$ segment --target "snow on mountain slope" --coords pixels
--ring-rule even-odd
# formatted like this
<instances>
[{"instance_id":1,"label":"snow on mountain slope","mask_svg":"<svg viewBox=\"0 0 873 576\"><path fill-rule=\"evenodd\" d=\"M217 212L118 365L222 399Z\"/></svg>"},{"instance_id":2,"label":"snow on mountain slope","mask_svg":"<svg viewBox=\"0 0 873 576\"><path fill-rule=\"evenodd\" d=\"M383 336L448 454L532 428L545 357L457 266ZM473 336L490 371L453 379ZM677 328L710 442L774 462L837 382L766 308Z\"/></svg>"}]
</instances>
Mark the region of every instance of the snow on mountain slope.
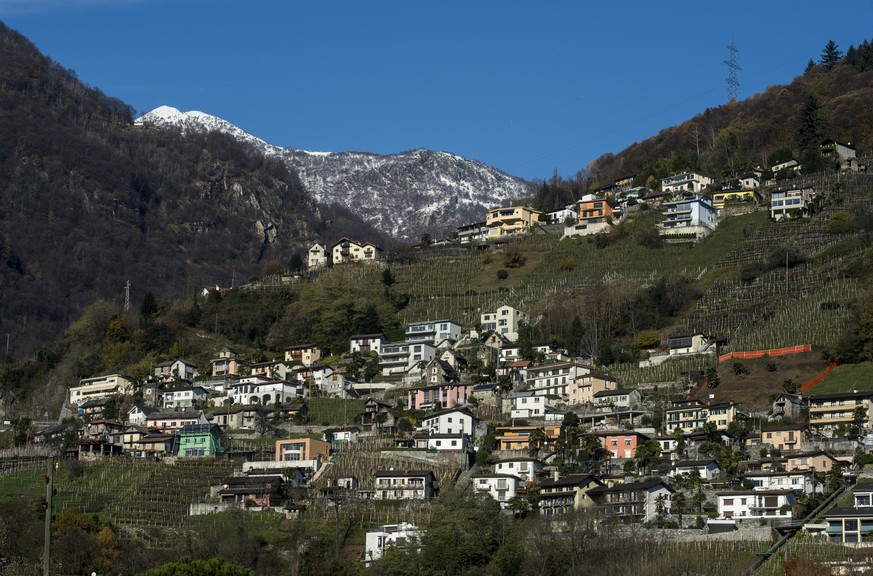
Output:
<instances>
[{"instance_id":1,"label":"snow on mountain slope","mask_svg":"<svg viewBox=\"0 0 873 576\"><path fill-rule=\"evenodd\" d=\"M275 146L247 133L225 120L200 112L181 112L174 108L162 106L142 116L136 121L159 127L176 127L186 132L222 131L268 155L282 157L288 166L297 172L306 190L319 202L325 204L337 203L357 214L384 232L401 239L417 241L425 232L436 238L448 236L459 225L483 220L488 209L507 203L510 199L530 196L534 192L531 184L480 163L448 153L421 149L388 155L348 152L312 152Z\"/></svg>"}]
</instances>

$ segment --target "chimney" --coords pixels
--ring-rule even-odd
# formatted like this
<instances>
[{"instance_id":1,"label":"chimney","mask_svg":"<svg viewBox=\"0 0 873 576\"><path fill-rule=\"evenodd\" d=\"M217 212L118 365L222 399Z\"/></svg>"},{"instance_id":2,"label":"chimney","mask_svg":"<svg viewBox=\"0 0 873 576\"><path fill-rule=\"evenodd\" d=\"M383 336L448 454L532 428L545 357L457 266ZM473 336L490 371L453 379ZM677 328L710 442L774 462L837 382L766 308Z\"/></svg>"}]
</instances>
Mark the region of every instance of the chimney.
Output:
<instances>
[{"instance_id":1,"label":"chimney","mask_svg":"<svg viewBox=\"0 0 873 576\"><path fill-rule=\"evenodd\" d=\"M556 481L559 479L559 472L558 470L554 470L553 473L553 480Z\"/></svg>"}]
</instances>

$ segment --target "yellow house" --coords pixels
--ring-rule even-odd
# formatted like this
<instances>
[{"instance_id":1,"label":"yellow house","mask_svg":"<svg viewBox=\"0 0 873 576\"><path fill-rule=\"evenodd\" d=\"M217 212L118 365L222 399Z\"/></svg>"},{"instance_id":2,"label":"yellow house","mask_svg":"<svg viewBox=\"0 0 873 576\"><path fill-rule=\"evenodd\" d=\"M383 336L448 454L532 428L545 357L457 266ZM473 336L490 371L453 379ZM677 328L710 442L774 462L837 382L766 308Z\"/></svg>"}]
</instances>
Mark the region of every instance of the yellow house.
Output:
<instances>
[{"instance_id":1,"label":"yellow house","mask_svg":"<svg viewBox=\"0 0 873 576\"><path fill-rule=\"evenodd\" d=\"M511 206L513 207L496 208L491 210L486 213L485 223L488 230L487 234L487 238L494 238L507 235L524 233L529 232L532 227L539 222L543 212L523 206Z\"/></svg>"},{"instance_id":2,"label":"yellow house","mask_svg":"<svg viewBox=\"0 0 873 576\"><path fill-rule=\"evenodd\" d=\"M717 210L724 208L726 204L754 203L758 201L758 194L753 190L732 188L720 191L712 194L712 201L713 207Z\"/></svg>"}]
</instances>

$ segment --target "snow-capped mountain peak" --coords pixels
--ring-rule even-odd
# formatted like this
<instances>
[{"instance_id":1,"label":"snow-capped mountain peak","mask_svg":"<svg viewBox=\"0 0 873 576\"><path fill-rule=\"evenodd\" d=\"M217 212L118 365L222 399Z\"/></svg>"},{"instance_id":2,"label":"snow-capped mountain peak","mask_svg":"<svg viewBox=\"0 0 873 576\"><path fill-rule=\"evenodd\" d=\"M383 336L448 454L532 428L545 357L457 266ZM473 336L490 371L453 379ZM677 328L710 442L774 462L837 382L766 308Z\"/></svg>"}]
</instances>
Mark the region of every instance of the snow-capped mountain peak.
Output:
<instances>
[{"instance_id":1,"label":"snow-capped mountain peak","mask_svg":"<svg viewBox=\"0 0 873 576\"><path fill-rule=\"evenodd\" d=\"M459 225L483 220L486 210L506 203L511 199L529 196L533 192L531 184L480 163L450 153L418 149L387 155L352 152L313 152L271 145L220 118L196 111L182 112L170 106L161 106L137 119L136 123L162 128L171 127L194 133L220 131L252 146L266 155L279 157L298 174L305 188L320 203L342 205L392 236L417 241L425 232L436 238L448 235Z\"/></svg>"}]
</instances>

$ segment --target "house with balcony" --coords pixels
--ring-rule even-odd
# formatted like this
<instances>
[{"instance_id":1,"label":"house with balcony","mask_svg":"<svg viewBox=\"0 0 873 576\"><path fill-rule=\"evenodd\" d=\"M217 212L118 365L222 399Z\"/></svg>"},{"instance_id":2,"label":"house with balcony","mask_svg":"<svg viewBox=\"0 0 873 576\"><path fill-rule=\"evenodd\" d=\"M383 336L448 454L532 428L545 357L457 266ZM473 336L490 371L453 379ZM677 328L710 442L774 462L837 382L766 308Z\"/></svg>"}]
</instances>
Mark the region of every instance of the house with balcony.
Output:
<instances>
[{"instance_id":1,"label":"house with balcony","mask_svg":"<svg viewBox=\"0 0 873 576\"><path fill-rule=\"evenodd\" d=\"M198 368L194 363L181 359L177 359L160 363L154 368L154 375L157 380L166 382L179 379L191 381L198 376Z\"/></svg>"},{"instance_id":2,"label":"house with balcony","mask_svg":"<svg viewBox=\"0 0 873 576\"><path fill-rule=\"evenodd\" d=\"M405 337L407 342L419 342L426 343L438 348L445 342L455 342L460 339L462 332L462 327L458 324L450 320L442 319L444 320L408 322Z\"/></svg>"},{"instance_id":3,"label":"house with balcony","mask_svg":"<svg viewBox=\"0 0 873 576\"><path fill-rule=\"evenodd\" d=\"M69 389L69 399L70 403L78 406L88 400L103 398L119 395L124 395L128 396L133 395L135 384L135 379L119 374L111 374L107 375L99 376L81 379L77 385L73 386Z\"/></svg>"},{"instance_id":4,"label":"house with balcony","mask_svg":"<svg viewBox=\"0 0 873 576\"><path fill-rule=\"evenodd\" d=\"M854 426L864 430L869 422L870 406L873 401L873 391L852 391L854 392L841 393L821 394L809 397L809 427L816 432L831 435L838 426Z\"/></svg>"},{"instance_id":5,"label":"house with balcony","mask_svg":"<svg viewBox=\"0 0 873 576\"><path fill-rule=\"evenodd\" d=\"M671 402L666 410L666 429L674 432L678 429L683 433L689 433L702 429L707 420L708 413L706 405L699 400L677 400Z\"/></svg>"},{"instance_id":6,"label":"house with balcony","mask_svg":"<svg viewBox=\"0 0 873 576\"><path fill-rule=\"evenodd\" d=\"M515 476L525 483L535 478L537 474L544 469L544 463L537 458L521 456L522 457L515 457L503 458L496 460L491 464L492 470L495 474L507 474Z\"/></svg>"},{"instance_id":7,"label":"house with balcony","mask_svg":"<svg viewBox=\"0 0 873 576\"><path fill-rule=\"evenodd\" d=\"M424 410L447 409L465 405L469 399L472 392L472 383L447 382L438 384L409 389L406 396L406 408L412 410Z\"/></svg>"},{"instance_id":8,"label":"house with balcony","mask_svg":"<svg viewBox=\"0 0 873 576\"><path fill-rule=\"evenodd\" d=\"M226 478L222 481L222 485L218 492L219 499L222 503L229 504L254 505L260 507L269 507L274 505L282 499L282 489L284 481L282 475L266 475L264 476L237 476Z\"/></svg>"},{"instance_id":9,"label":"house with balcony","mask_svg":"<svg viewBox=\"0 0 873 576\"><path fill-rule=\"evenodd\" d=\"M594 404L596 401L595 396L602 392L615 391L619 389L618 382L616 378L602 374L590 373L578 374L568 389L568 402L571 406L586 404Z\"/></svg>"},{"instance_id":10,"label":"house with balcony","mask_svg":"<svg viewBox=\"0 0 873 576\"><path fill-rule=\"evenodd\" d=\"M270 361L265 361L251 364L250 369L250 375L255 376L262 376L274 379L284 379L288 378L290 374L290 370L284 362L285 361L274 360Z\"/></svg>"},{"instance_id":11,"label":"house with balcony","mask_svg":"<svg viewBox=\"0 0 873 576\"><path fill-rule=\"evenodd\" d=\"M429 500L435 496L435 476L431 470L411 470L407 471L395 470L379 470L374 473L374 499L379 500Z\"/></svg>"},{"instance_id":12,"label":"house with balcony","mask_svg":"<svg viewBox=\"0 0 873 576\"><path fill-rule=\"evenodd\" d=\"M560 434L560 425L547 425L540 426L504 426L495 428L495 439L499 450L529 450L531 447L530 440L533 435L537 434L536 430L542 430L545 440L545 444L549 445L558 439Z\"/></svg>"},{"instance_id":13,"label":"house with balcony","mask_svg":"<svg viewBox=\"0 0 873 576\"><path fill-rule=\"evenodd\" d=\"M543 216L543 212L524 206L512 206L492 209L486 213L485 224L488 228L487 239L493 239L511 235L529 233L534 226L539 224Z\"/></svg>"},{"instance_id":14,"label":"house with balcony","mask_svg":"<svg viewBox=\"0 0 873 576\"><path fill-rule=\"evenodd\" d=\"M711 403L706 406L706 422L715 425L716 430L722 431L726 431L731 423L735 421L747 421L750 417L750 411L742 405L734 402L722 402L720 403Z\"/></svg>"},{"instance_id":15,"label":"house with balcony","mask_svg":"<svg viewBox=\"0 0 873 576\"><path fill-rule=\"evenodd\" d=\"M760 196L755 190L739 187L734 187L721 190L712 194L712 205L717 210L721 210L728 206L753 205L757 204L761 200Z\"/></svg>"},{"instance_id":16,"label":"house with balcony","mask_svg":"<svg viewBox=\"0 0 873 576\"><path fill-rule=\"evenodd\" d=\"M771 192L770 205L770 218L776 221L805 217L809 215L811 207L816 196L813 188L790 188L788 189L779 189Z\"/></svg>"},{"instance_id":17,"label":"house with balcony","mask_svg":"<svg viewBox=\"0 0 873 576\"><path fill-rule=\"evenodd\" d=\"M661 208L661 220L657 225L659 235L667 241L698 241L710 235L717 225L718 219L717 212L709 198L702 195L694 195L662 203Z\"/></svg>"},{"instance_id":18,"label":"house with balcony","mask_svg":"<svg viewBox=\"0 0 873 576\"><path fill-rule=\"evenodd\" d=\"M529 390L533 391L538 395L552 396L565 400L569 399L569 392L572 385L576 383L579 378L592 372L590 366L574 362L555 362L528 368L527 373L527 382L529 386Z\"/></svg>"},{"instance_id":19,"label":"house with balcony","mask_svg":"<svg viewBox=\"0 0 873 576\"><path fill-rule=\"evenodd\" d=\"M146 427L150 429L155 429L162 432L178 432L186 426L199 425L208 425L209 422L202 410L188 410L190 411L170 412L158 412L148 415L146 419Z\"/></svg>"},{"instance_id":20,"label":"house with balcony","mask_svg":"<svg viewBox=\"0 0 873 576\"><path fill-rule=\"evenodd\" d=\"M379 366L383 376L399 375L405 373L422 362L427 363L434 359L437 349L431 344L425 341L404 341L387 343L383 346L379 359Z\"/></svg>"},{"instance_id":21,"label":"house with balcony","mask_svg":"<svg viewBox=\"0 0 873 576\"><path fill-rule=\"evenodd\" d=\"M661 184L661 191L665 194L677 195L692 194L701 194L706 188L714 183L714 179L703 175L691 172L687 172L667 177L662 179Z\"/></svg>"},{"instance_id":22,"label":"house with balcony","mask_svg":"<svg viewBox=\"0 0 873 576\"><path fill-rule=\"evenodd\" d=\"M783 452L790 452L799 451L805 442L809 440L810 433L809 428L805 425L798 424L794 425L784 425L762 428L761 433L761 443L769 445Z\"/></svg>"},{"instance_id":23,"label":"house with balcony","mask_svg":"<svg viewBox=\"0 0 873 576\"><path fill-rule=\"evenodd\" d=\"M365 538L364 564L368 566L382 557L387 549L392 548L402 549L416 545L420 538L420 532L417 526L407 523L380 526L374 530L367 532Z\"/></svg>"},{"instance_id":24,"label":"house with balcony","mask_svg":"<svg viewBox=\"0 0 873 576\"><path fill-rule=\"evenodd\" d=\"M613 390L604 390L594 393L593 398L594 405L617 407L638 408L641 403L641 395L638 390L630 388L617 388Z\"/></svg>"},{"instance_id":25,"label":"house with balcony","mask_svg":"<svg viewBox=\"0 0 873 576\"><path fill-rule=\"evenodd\" d=\"M821 493L824 489L823 483L817 480L812 471L746 471L743 476L744 483L751 483L753 490L775 490L788 489L809 494L816 492Z\"/></svg>"},{"instance_id":26,"label":"house with balcony","mask_svg":"<svg viewBox=\"0 0 873 576\"><path fill-rule=\"evenodd\" d=\"M299 463L300 466L305 466L305 463L319 462L328 459L330 455L331 443L320 440L306 437L307 438L296 438L280 439L275 442L275 462L286 462Z\"/></svg>"},{"instance_id":27,"label":"house with balcony","mask_svg":"<svg viewBox=\"0 0 873 576\"><path fill-rule=\"evenodd\" d=\"M462 244L469 244L474 242L478 242L485 239L488 233L488 227L484 221L459 226L456 230L456 234L458 241Z\"/></svg>"},{"instance_id":28,"label":"house with balcony","mask_svg":"<svg viewBox=\"0 0 873 576\"><path fill-rule=\"evenodd\" d=\"M238 375L240 373L242 366L235 353L226 348L219 351L218 356L210 361L212 373L212 376L218 378Z\"/></svg>"},{"instance_id":29,"label":"house with balcony","mask_svg":"<svg viewBox=\"0 0 873 576\"><path fill-rule=\"evenodd\" d=\"M857 157L857 150L849 143L845 143L832 139L826 139L820 144L819 148L821 157L825 158L834 159L839 162L843 162L849 159L853 159Z\"/></svg>"},{"instance_id":30,"label":"house with balcony","mask_svg":"<svg viewBox=\"0 0 873 576\"><path fill-rule=\"evenodd\" d=\"M321 351L319 347L313 344L304 344L302 345L297 345L286 348L284 352L284 358L285 362L295 362L307 367L318 362L321 358Z\"/></svg>"},{"instance_id":31,"label":"house with balcony","mask_svg":"<svg viewBox=\"0 0 873 576\"><path fill-rule=\"evenodd\" d=\"M590 494L593 489L603 488L603 483L593 476L588 474L571 474L560 476L556 472L552 477L539 482L537 495L540 513L546 516L555 516L565 514L572 511L595 506L595 502Z\"/></svg>"},{"instance_id":32,"label":"house with balcony","mask_svg":"<svg viewBox=\"0 0 873 576\"><path fill-rule=\"evenodd\" d=\"M221 433L219 427L214 424L209 423L205 424L191 424L183 426L179 432L179 445L177 456L182 457L213 457L219 454L222 450L220 442Z\"/></svg>"},{"instance_id":33,"label":"house with balcony","mask_svg":"<svg viewBox=\"0 0 873 576\"><path fill-rule=\"evenodd\" d=\"M716 493L719 518L734 519L793 519L793 510L796 500L794 491L788 488L775 490L741 490L725 491Z\"/></svg>"},{"instance_id":34,"label":"house with balcony","mask_svg":"<svg viewBox=\"0 0 873 576\"><path fill-rule=\"evenodd\" d=\"M480 324L482 332L496 332L500 334L510 341L514 342L518 340L519 330L522 323L529 323L529 318L527 314L517 309L510 306L505 305L498 308L494 311L483 312L480 316Z\"/></svg>"},{"instance_id":35,"label":"house with balcony","mask_svg":"<svg viewBox=\"0 0 873 576\"><path fill-rule=\"evenodd\" d=\"M201 386L179 386L165 390L161 396L163 409L167 410L175 408L191 408L196 405L208 403L209 397L209 392Z\"/></svg>"},{"instance_id":36,"label":"house with balcony","mask_svg":"<svg viewBox=\"0 0 873 576\"><path fill-rule=\"evenodd\" d=\"M382 348L388 343L386 336L381 333L376 334L364 334L354 335L350 337L350 353L354 354L358 353L364 356L368 356L374 352L378 355L381 355Z\"/></svg>"},{"instance_id":37,"label":"house with balcony","mask_svg":"<svg viewBox=\"0 0 873 576\"><path fill-rule=\"evenodd\" d=\"M383 250L371 242L361 242L344 237L331 245L330 251L333 264L356 263L371 263L379 261L383 258Z\"/></svg>"},{"instance_id":38,"label":"house with balcony","mask_svg":"<svg viewBox=\"0 0 873 576\"><path fill-rule=\"evenodd\" d=\"M658 479L650 479L637 482L626 483L592 488L588 493L598 507L608 516L617 518L627 522L638 523L651 521L657 518L659 509L665 514L670 514L672 501L672 495L676 492L669 485Z\"/></svg>"},{"instance_id":39,"label":"house with balcony","mask_svg":"<svg viewBox=\"0 0 873 576\"><path fill-rule=\"evenodd\" d=\"M614 203L604 198L599 198L593 195L585 195L578 203L577 222L572 226L564 227L564 237L594 234L608 230L614 222L619 221L619 214Z\"/></svg>"},{"instance_id":40,"label":"house with balcony","mask_svg":"<svg viewBox=\"0 0 873 576\"><path fill-rule=\"evenodd\" d=\"M471 479L474 489L481 493L485 493L492 497L504 509L509 507L510 502L516 495L520 486L521 482L519 478L510 474L488 473L478 473L472 475Z\"/></svg>"},{"instance_id":41,"label":"house with balcony","mask_svg":"<svg viewBox=\"0 0 873 576\"><path fill-rule=\"evenodd\" d=\"M853 504L848 507L834 506L823 515L826 526L825 532L830 542L857 547L863 546L868 547L873 540L873 482L860 482L852 488Z\"/></svg>"}]
</instances>

